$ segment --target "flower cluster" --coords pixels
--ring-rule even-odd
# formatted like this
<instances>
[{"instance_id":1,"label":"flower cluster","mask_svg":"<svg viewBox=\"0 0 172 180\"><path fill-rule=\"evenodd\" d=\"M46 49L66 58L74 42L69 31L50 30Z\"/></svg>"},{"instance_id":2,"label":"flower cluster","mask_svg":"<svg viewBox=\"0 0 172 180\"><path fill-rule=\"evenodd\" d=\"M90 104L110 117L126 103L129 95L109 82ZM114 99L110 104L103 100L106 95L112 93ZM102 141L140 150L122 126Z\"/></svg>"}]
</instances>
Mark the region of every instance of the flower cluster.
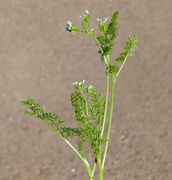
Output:
<instances>
[{"instance_id":1,"label":"flower cluster","mask_svg":"<svg viewBox=\"0 0 172 180\"><path fill-rule=\"evenodd\" d=\"M86 90L88 94L91 94L92 90L94 89L92 85L88 86Z\"/></svg>"},{"instance_id":2,"label":"flower cluster","mask_svg":"<svg viewBox=\"0 0 172 180\"><path fill-rule=\"evenodd\" d=\"M66 26L65 31L73 32L71 33L74 34L74 35L78 33L79 29L71 22L73 21L68 21Z\"/></svg>"},{"instance_id":3,"label":"flower cluster","mask_svg":"<svg viewBox=\"0 0 172 180\"><path fill-rule=\"evenodd\" d=\"M98 19L97 17L97 21L99 22L99 27L101 32L106 32L108 28L108 24L107 21L109 18L108 16L106 19L105 17L103 21L103 19Z\"/></svg>"},{"instance_id":4,"label":"flower cluster","mask_svg":"<svg viewBox=\"0 0 172 180\"><path fill-rule=\"evenodd\" d=\"M81 19L86 22L89 23L90 19L89 12L87 9L86 12L80 16Z\"/></svg>"},{"instance_id":5,"label":"flower cluster","mask_svg":"<svg viewBox=\"0 0 172 180\"><path fill-rule=\"evenodd\" d=\"M67 23L66 30L71 31L72 23L72 21L68 21Z\"/></svg>"},{"instance_id":6,"label":"flower cluster","mask_svg":"<svg viewBox=\"0 0 172 180\"><path fill-rule=\"evenodd\" d=\"M83 20L86 16L90 15L89 14L89 11L87 9L86 12L79 17Z\"/></svg>"},{"instance_id":7,"label":"flower cluster","mask_svg":"<svg viewBox=\"0 0 172 180\"><path fill-rule=\"evenodd\" d=\"M103 23L107 22L108 18L109 20L109 17L107 17L105 18L103 19L105 20L101 19L97 19L99 18L95 19L100 23L101 23L102 26L103 24Z\"/></svg>"},{"instance_id":8,"label":"flower cluster","mask_svg":"<svg viewBox=\"0 0 172 180\"><path fill-rule=\"evenodd\" d=\"M84 80L80 82L74 82L73 85L78 91L82 91L84 88L85 80Z\"/></svg>"}]
</instances>

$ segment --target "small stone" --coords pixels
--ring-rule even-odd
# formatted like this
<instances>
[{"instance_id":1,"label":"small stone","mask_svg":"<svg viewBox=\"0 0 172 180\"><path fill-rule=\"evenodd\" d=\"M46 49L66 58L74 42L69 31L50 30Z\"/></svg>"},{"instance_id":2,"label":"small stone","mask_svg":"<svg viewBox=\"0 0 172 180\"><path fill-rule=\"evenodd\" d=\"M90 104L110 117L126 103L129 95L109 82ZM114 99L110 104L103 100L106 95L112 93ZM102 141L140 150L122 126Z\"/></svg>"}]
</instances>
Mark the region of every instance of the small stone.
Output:
<instances>
[{"instance_id":1,"label":"small stone","mask_svg":"<svg viewBox=\"0 0 172 180\"><path fill-rule=\"evenodd\" d=\"M75 173L76 171L75 167L74 169L73 167L71 170L72 173Z\"/></svg>"}]
</instances>

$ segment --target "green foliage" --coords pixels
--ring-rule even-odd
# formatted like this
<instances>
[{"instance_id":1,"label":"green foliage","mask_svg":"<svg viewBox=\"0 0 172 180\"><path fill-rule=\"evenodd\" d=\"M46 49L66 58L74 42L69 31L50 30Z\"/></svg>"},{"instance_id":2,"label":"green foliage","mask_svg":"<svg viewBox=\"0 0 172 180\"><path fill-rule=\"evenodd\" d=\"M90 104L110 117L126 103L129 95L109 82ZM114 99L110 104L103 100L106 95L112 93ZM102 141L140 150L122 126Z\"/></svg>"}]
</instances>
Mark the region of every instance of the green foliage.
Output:
<instances>
[{"instance_id":1,"label":"green foliage","mask_svg":"<svg viewBox=\"0 0 172 180\"><path fill-rule=\"evenodd\" d=\"M89 11L87 9L86 12L82 15L80 16L83 22L87 23L88 25L90 22L90 18Z\"/></svg>"},{"instance_id":2,"label":"green foliage","mask_svg":"<svg viewBox=\"0 0 172 180\"><path fill-rule=\"evenodd\" d=\"M106 139L100 136L101 133L101 129L97 128L98 127L89 121L86 123L85 123L82 129L82 133L81 136L84 140L88 142L89 145L93 151L96 156L100 153L100 146L104 141Z\"/></svg>"},{"instance_id":3,"label":"green foliage","mask_svg":"<svg viewBox=\"0 0 172 180\"><path fill-rule=\"evenodd\" d=\"M80 122L84 123L87 119L86 108L86 100L82 93L77 91L73 93L72 92L71 98L72 104L74 108L75 114L75 119Z\"/></svg>"},{"instance_id":4,"label":"green foliage","mask_svg":"<svg viewBox=\"0 0 172 180\"><path fill-rule=\"evenodd\" d=\"M87 89L87 93L89 94L91 101L89 105L88 110L90 115L90 119L95 120L97 120L99 124L100 123L101 124L103 119L104 113L105 104L105 100L104 98L99 91L91 86L90 85Z\"/></svg>"},{"instance_id":5,"label":"green foliage","mask_svg":"<svg viewBox=\"0 0 172 180\"><path fill-rule=\"evenodd\" d=\"M108 17L106 18L103 19L105 20L99 19L97 19L99 23L99 28L101 32L106 32L108 29L108 22L107 24Z\"/></svg>"},{"instance_id":6,"label":"green foliage","mask_svg":"<svg viewBox=\"0 0 172 180\"><path fill-rule=\"evenodd\" d=\"M61 127L59 126L65 121L59 120L59 119L57 115L53 113L49 113L51 112L47 113L43 113L43 117L39 117L43 120L46 120L55 130L60 131L61 131Z\"/></svg>"},{"instance_id":7,"label":"green foliage","mask_svg":"<svg viewBox=\"0 0 172 180\"><path fill-rule=\"evenodd\" d=\"M112 37L108 38L112 41L116 38L118 34L117 33L118 28L117 27L117 22L119 14L119 13L117 10L113 15L111 20L109 24L108 23L108 28L106 32L105 30L105 34L106 38L108 35Z\"/></svg>"},{"instance_id":8,"label":"green foliage","mask_svg":"<svg viewBox=\"0 0 172 180\"><path fill-rule=\"evenodd\" d=\"M38 117L42 119L44 118L44 113L42 108L39 104L38 105L34 99L29 98L22 102L22 104L26 106L27 106L27 110L26 108L24 112L27 114L33 115L35 118Z\"/></svg>"},{"instance_id":9,"label":"green foliage","mask_svg":"<svg viewBox=\"0 0 172 180\"><path fill-rule=\"evenodd\" d=\"M100 136L101 130L100 128L96 126L92 120L96 120L97 124L101 123L103 119L104 111L104 107L105 101L103 97L100 92L91 86L87 87L88 88L84 87L84 82L86 81L82 81L78 83L76 82L73 84L76 91L72 93L71 97L71 101L74 108L75 114L75 118L78 122L80 129L81 133L80 138L81 136L82 140L79 145L80 149L85 141L87 141L90 146L95 154L98 154L100 145L104 142L103 138ZM87 99L84 94L83 90L86 90L87 95ZM90 99L90 104L89 102Z\"/></svg>"},{"instance_id":10,"label":"green foliage","mask_svg":"<svg viewBox=\"0 0 172 180\"><path fill-rule=\"evenodd\" d=\"M79 151L84 159L85 157L84 146L85 140L83 139L82 138L78 144L78 147Z\"/></svg>"},{"instance_id":11,"label":"green foliage","mask_svg":"<svg viewBox=\"0 0 172 180\"><path fill-rule=\"evenodd\" d=\"M100 137L101 130L96 124L98 124L102 122L104 113L104 105L105 101L103 97L100 92L91 86L87 87L84 86L85 81L80 81L82 82L77 82L73 83L74 89L75 87L75 92L72 93L71 97L71 101L74 108L75 114L75 118L78 122L79 128L81 129L76 128L62 127L61 124L65 121L59 120L58 115L57 115L53 113L44 113L44 112L41 106L33 99L29 98L22 102L23 105L27 106L26 110L25 108L25 113L32 115L36 118L40 118L41 119L45 122L45 121L52 127L54 131L58 132L60 134L66 139L69 137L78 136L82 139L81 140L78 145L79 150L84 158L84 142L88 142L89 145L92 149L95 154L98 154L100 151L99 146L104 142L104 138ZM87 95L87 98L85 97L84 92L84 90ZM95 119L97 123L95 124ZM90 103L87 102L90 101ZM94 120L93 122L91 121Z\"/></svg>"},{"instance_id":12,"label":"green foliage","mask_svg":"<svg viewBox=\"0 0 172 180\"><path fill-rule=\"evenodd\" d=\"M120 54L119 58L116 59L116 62L121 63L123 63L128 56L133 56L135 51L137 47L137 41L138 43L137 35L132 35L129 39L129 40L130 41L126 42L126 46L124 48L124 52Z\"/></svg>"},{"instance_id":13,"label":"green foliage","mask_svg":"<svg viewBox=\"0 0 172 180\"><path fill-rule=\"evenodd\" d=\"M99 48L99 53L101 53L101 58L102 62L104 60L104 56L110 55L112 51L112 49L114 45L114 40L117 36L117 29L118 31L117 25L117 21L119 14L118 10L114 13L109 23L107 22L109 18L99 19L97 19L99 23L99 28L103 35L99 35L96 37L95 37L95 33L93 28L90 27L90 16L88 11L86 11L81 17L80 15L81 19L82 17L81 30L74 25L73 25L71 21L68 21L67 25L66 30L72 32L73 34L77 34L78 32L82 32L82 35L85 36L89 34L91 36L97 39L100 45Z\"/></svg>"},{"instance_id":14,"label":"green foliage","mask_svg":"<svg viewBox=\"0 0 172 180\"><path fill-rule=\"evenodd\" d=\"M69 137L73 138L71 137L75 136L81 136L81 133L79 129L77 128L64 127L60 127L60 132L62 136L66 139Z\"/></svg>"},{"instance_id":15,"label":"green foliage","mask_svg":"<svg viewBox=\"0 0 172 180\"><path fill-rule=\"evenodd\" d=\"M81 16L80 16L82 20L81 27L82 27L82 31L80 32L84 33L81 35L85 36L89 33L89 29L90 19L89 12L87 11Z\"/></svg>"},{"instance_id":16,"label":"green foliage","mask_svg":"<svg viewBox=\"0 0 172 180\"><path fill-rule=\"evenodd\" d=\"M118 73L119 69L120 68L116 65L111 65L107 67L106 71L108 75L111 74L116 75Z\"/></svg>"},{"instance_id":17,"label":"green foliage","mask_svg":"<svg viewBox=\"0 0 172 180\"><path fill-rule=\"evenodd\" d=\"M50 113L44 113L43 109L42 108L34 99L29 98L24 101L21 103L25 106L27 106L27 107L24 112L27 114L33 115L35 118L39 118L41 119L53 128L54 130L55 131L59 133L65 138L76 136L80 136L81 133L80 132L77 128L71 128L63 127L59 126L65 121L59 120L58 115L48 112Z\"/></svg>"},{"instance_id":18,"label":"green foliage","mask_svg":"<svg viewBox=\"0 0 172 180\"><path fill-rule=\"evenodd\" d=\"M135 51L137 47L137 37L136 35L132 35L129 39L129 40L130 41L126 42L126 46L124 48L124 52L120 54L120 55L116 60L117 63L124 64L126 59L130 56L133 56ZM120 66L116 64L114 65L110 65L106 68L106 72L108 75L111 74L116 75L119 71L121 67L122 66Z\"/></svg>"},{"instance_id":19,"label":"green foliage","mask_svg":"<svg viewBox=\"0 0 172 180\"><path fill-rule=\"evenodd\" d=\"M103 51L102 53L100 49L99 53L103 54L101 56L102 61L103 60L103 56L106 56L111 54L113 46L114 46L114 40L117 36L117 30L118 30L116 26L117 26L117 21L119 13L118 11L114 13L111 20L109 24L107 22L108 18L103 19L105 20L100 19L96 19L99 21L99 27L100 31L104 33L103 37L102 35L97 36L97 38L99 41L101 45L101 47Z\"/></svg>"}]
</instances>

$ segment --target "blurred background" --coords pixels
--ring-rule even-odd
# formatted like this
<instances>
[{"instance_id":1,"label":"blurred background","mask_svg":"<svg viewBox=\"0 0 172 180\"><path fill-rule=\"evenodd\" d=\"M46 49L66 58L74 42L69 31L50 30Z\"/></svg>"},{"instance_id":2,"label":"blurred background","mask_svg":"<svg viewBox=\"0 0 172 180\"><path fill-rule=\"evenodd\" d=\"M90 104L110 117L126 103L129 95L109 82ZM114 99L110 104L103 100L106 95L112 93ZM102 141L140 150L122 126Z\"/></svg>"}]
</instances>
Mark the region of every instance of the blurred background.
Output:
<instances>
[{"instance_id":1,"label":"blurred background","mask_svg":"<svg viewBox=\"0 0 172 180\"><path fill-rule=\"evenodd\" d=\"M117 81L115 93L113 121L110 142L104 173L104 180L172 180L172 174L172 89L172 63L171 59L172 45L172 36L171 23L172 15L170 6L172 5L171 0L145 0L141 1L131 0L69 0L0 0L0 124L0 180L88 180L87 174L81 161L65 143L40 120L24 114L24 109L21 105L21 101L29 97L35 98L43 107L45 111L57 113L61 119L65 120L66 125L74 127L75 125L73 109L70 100L70 96L73 90L72 82L86 80L86 85L92 84L105 96L105 74L104 65L99 59L98 48L90 37L74 36L70 33L64 31L68 20L79 26L81 22L80 15L89 10L92 24L94 28L98 25L96 18L111 17L114 12L118 10L120 14L118 22L118 34L112 56L112 60L118 57L130 34L137 34L139 39L139 47L134 57L129 58ZM76 145L77 140L71 142Z\"/></svg>"}]
</instances>

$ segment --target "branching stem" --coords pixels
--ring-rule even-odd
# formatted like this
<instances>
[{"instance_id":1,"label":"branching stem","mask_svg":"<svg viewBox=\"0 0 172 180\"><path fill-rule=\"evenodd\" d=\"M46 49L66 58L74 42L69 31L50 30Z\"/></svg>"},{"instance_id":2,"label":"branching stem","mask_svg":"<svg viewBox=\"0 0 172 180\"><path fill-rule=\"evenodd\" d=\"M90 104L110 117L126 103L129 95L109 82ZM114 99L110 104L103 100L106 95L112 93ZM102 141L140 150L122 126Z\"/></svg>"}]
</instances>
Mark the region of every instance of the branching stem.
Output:
<instances>
[{"instance_id":1,"label":"branching stem","mask_svg":"<svg viewBox=\"0 0 172 180\"><path fill-rule=\"evenodd\" d=\"M109 91L109 74L106 73L106 92L105 105L104 112L103 123L101 133L101 137L103 137L104 131L106 120L108 105ZM108 66L106 63L106 68ZM109 59L108 61L110 61Z\"/></svg>"},{"instance_id":2,"label":"branching stem","mask_svg":"<svg viewBox=\"0 0 172 180\"><path fill-rule=\"evenodd\" d=\"M102 170L104 167L104 165L106 157L108 146L110 135L111 126L112 122L113 109L114 99L114 89L116 81L116 79L112 81L111 97L111 99L110 112L109 121L108 128L106 141L105 148L103 156L102 165Z\"/></svg>"},{"instance_id":3,"label":"branching stem","mask_svg":"<svg viewBox=\"0 0 172 180\"><path fill-rule=\"evenodd\" d=\"M43 120L46 125L52 130L63 140L68 144L79 157L83 162L87 170L87 172L90 178L91 176L92 178L92 171L88 162L87 159L83 158L81 155L71 143L60 134L45 120Z\"/></svg>"},{"instance_id":4,"label":"branching stem","mask_svg":"<svg viewBox=\"0 0 172 180\"><path fill-rule=\"evenodd\" d=\"M101 156L99 156L98 155L97 160L99 171L99 180L103 180L103 170L101 160Z\"/></svg>"}]
</instances>

